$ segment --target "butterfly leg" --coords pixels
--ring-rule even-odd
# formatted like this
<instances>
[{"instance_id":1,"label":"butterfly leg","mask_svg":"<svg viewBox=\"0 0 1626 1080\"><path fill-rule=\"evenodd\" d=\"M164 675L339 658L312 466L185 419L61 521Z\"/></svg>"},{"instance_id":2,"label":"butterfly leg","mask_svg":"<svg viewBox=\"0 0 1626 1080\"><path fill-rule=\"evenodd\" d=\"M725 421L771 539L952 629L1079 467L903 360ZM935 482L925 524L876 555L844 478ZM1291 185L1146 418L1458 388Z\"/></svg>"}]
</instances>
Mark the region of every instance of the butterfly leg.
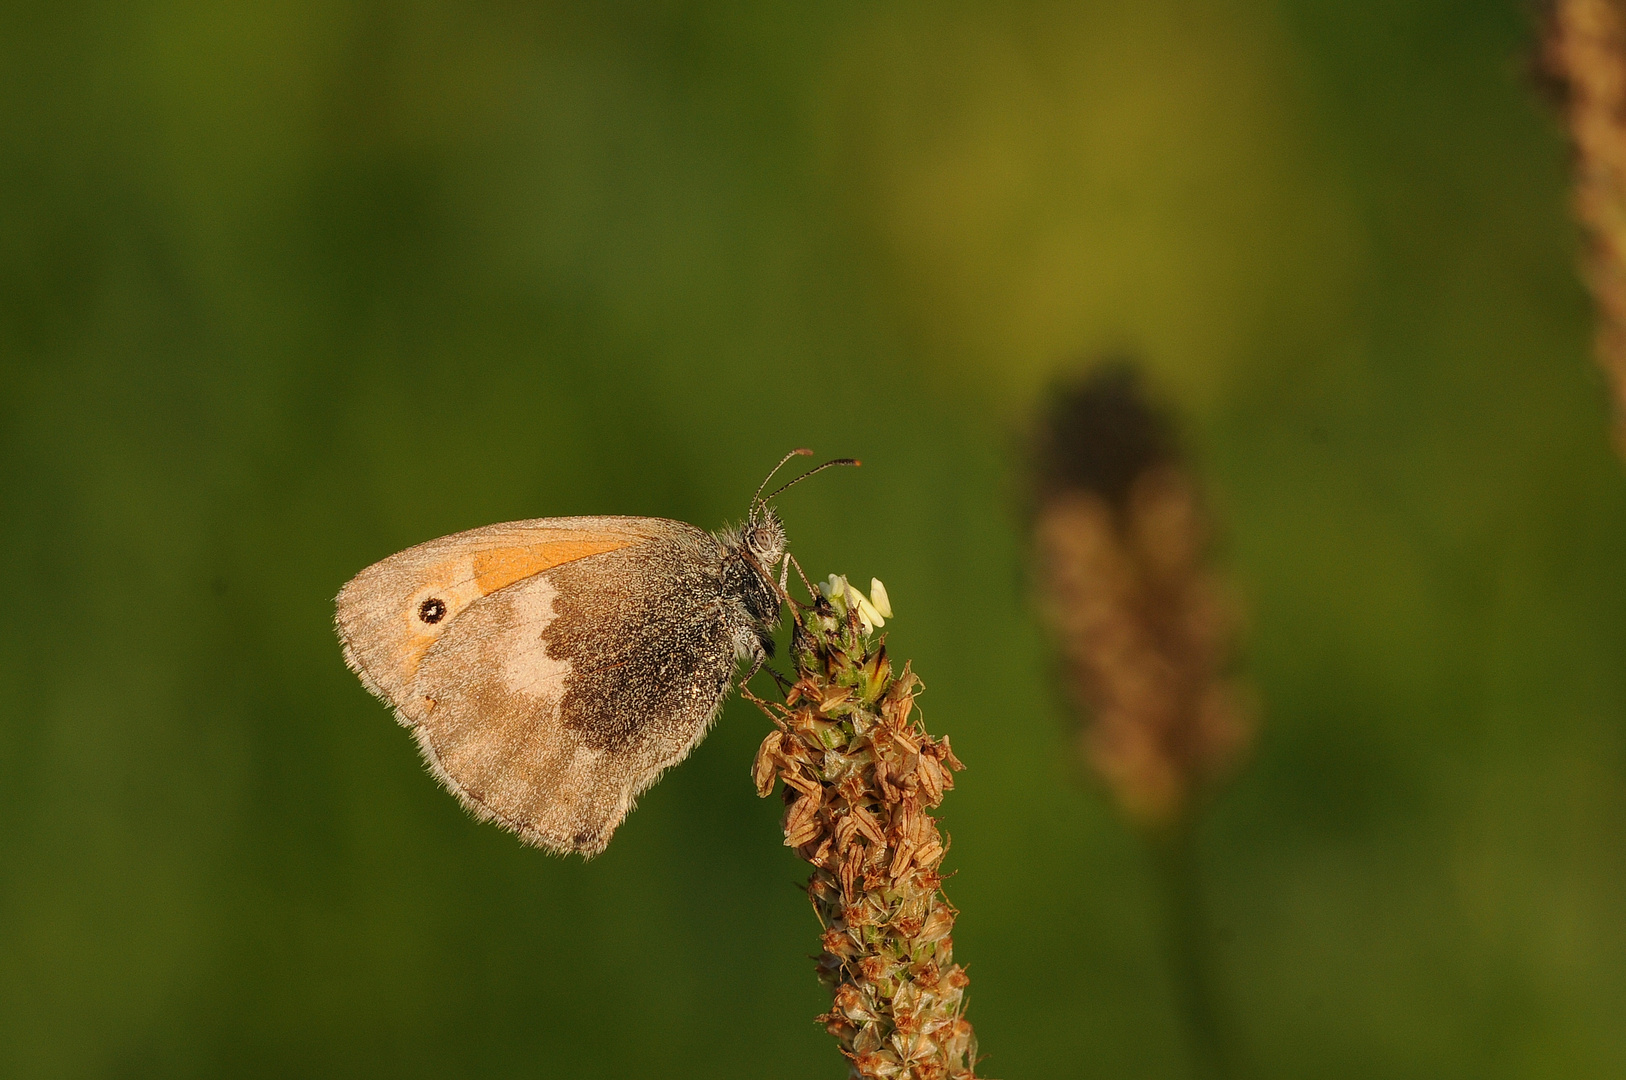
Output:
<instances>
[{"instance_id":1,"label":"butterfly leg","mask_svg":"<svg viewBox=\"0 0 1626 1080\"><path fill-rule=\"evenodd\" d=\"M761 670L766 670L773 679L782 695L794 683L767 663L768 654L766 649L753 650L751 665L743 678L739 680L738 686L741 696L761 707L765 703L748 689L748 684Z\"/></svg>"},{"instance_id":2,"label":"butterfly leg","mask_svg":"<svg viewBox=\"0 0 1626 1080\"><path fill-rule=\"evenodd\" d=\"M744 677L740 681L740 686L744 686L764 667L767 658L766 652L759 647L753 651L752 662Z\"/></svg>"},{"instance_id":3,"label":"butterfly leg","mask_svg":"<svg viewBox=\"0 0 1626 1080\"><path fill-rule=\"evenodd\" d=\"M775 682L782 695L786 693L793 684L792 680L781 674L775 669L769 666L766 669Z\"/></svg>"},{"instance_id":4,"label":"butterfly leg","mask_svg":"<svg viewBox=\"0 0 1626 1080\"><path fill-rule=\"evenodd\" d=\"M811 583L797 560L788 552L784 555L785 563L785 568L781 576L782 588L784 583L788 578L788 569L793 566L808 592L809 596L816 598L820 595L818 589ZM803 607L812 606L795 601L791 601Z\"/></svg>"},{"instance_id":5,"label":"butterfly leg","mask_svg":"<svg viewBox=\"0 0 1626 1080\"><path fill-rule=\"evenodd\" d=\"M768 707L768 703L751 691L748 684L753 677L766 666L766 651L758 650L754 654L750 668L737 685L741 697L755 705L771 718L775 715ZM777 672L770 667L766 668L783 689L784 684Z\"/></svg>"},{"instance_id":6,"label":"butterfly leg","mask_svg":"<svg viewBox=\"0 0 1626 1080\"><path fill-rule=\"evenodd\" d=\"M774 714L766 709L767 702L751 691L743 680L738 687L741 697L767 712L771 718ZM794 683L769 665L764 668L775 682L777 688L783 697Z\"/></svg>"}]
</instances>

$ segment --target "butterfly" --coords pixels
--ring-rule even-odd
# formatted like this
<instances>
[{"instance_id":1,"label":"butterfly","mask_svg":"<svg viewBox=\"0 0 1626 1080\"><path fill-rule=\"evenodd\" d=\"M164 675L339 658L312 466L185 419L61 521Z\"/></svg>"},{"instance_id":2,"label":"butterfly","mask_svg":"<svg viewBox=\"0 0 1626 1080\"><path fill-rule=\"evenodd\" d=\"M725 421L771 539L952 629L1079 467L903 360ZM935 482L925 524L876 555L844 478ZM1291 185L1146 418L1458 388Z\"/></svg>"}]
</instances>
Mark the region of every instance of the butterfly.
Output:
<instances>
[{"instance_id":1,"label":"butterfly","mask_svg":"<svg viewBox=\"0 0 1626 1080\"><path fill-rule=\"evenodd\" d=\"M621 516L545 518L485 526L422 543L367 567L337 595L335 624L347 665L414 735L428 768L476 817L497 823L530 844L558 853L599 854L642 793L700 743L721 710L741 660L750 665L742 686L772 655L791 559L783 524L768 502L793 484L834 465L859 465L853 458L825 462L763 497L769 479L803 448L787 454L754 494L742 525L713 533L673 519Z\"/></svg>"}]
</instances>

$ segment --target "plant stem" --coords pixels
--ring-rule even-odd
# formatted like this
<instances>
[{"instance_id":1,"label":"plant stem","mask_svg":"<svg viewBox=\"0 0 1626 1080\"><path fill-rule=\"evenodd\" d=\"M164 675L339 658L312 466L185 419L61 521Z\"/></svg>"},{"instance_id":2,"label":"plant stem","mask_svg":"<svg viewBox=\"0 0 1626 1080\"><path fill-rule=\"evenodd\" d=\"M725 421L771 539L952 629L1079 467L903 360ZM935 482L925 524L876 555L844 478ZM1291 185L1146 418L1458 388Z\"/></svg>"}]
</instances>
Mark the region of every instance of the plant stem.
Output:
<instances>
[{"instance_id":1,"label":"plant stem","mask_svg":"<svg viewBox=\"0 0 1626 1080\"><path fill-rule=\"evenodd\" d=\"M1198 864L1194 823L1184 817L1161 831L1148 836L1163 902L1171 975L1186 1033L1194 1075L1202 1080L1232 1080L1236 1075L1235 1049L1228 1035L1227 1013L1215 976L1216 968Z\"/></svg>"}]
</instances>

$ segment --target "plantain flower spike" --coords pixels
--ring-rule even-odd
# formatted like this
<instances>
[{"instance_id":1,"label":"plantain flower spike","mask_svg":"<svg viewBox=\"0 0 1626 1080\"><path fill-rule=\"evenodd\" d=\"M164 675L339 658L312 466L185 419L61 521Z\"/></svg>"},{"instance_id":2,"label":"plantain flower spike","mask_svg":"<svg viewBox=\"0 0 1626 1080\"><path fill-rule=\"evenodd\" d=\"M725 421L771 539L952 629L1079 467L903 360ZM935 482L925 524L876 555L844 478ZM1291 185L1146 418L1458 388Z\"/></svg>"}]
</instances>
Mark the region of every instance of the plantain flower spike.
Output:
<instances>
[{"instance_id":1,"label":"plantain flower spike","mask_svg":"<svg viewBox=\"0 0 1626 1080\"><path fill-rule=\"evenodd\" d=\"M872 631L893 614L885 588L874 579L868 598L838 575L819 585L813 608L799 614L792 641L795 680L782 703L758 702L775 724L756 756L752 775L760 796L782 785L784 842L813 867L806 890L823 930L816 974L831 993L831 1007L817 1018L836 1040L851 1077L896 1080L975 1080L977 1046L972 1024L965 1018L967 974L954 960L951 933L958 912L941 892L940 867L949 844L932 815L962 767L946 738L932 739L914 706L921 683L907 665L897 671Z\"/></svg>"},{"instance_id":2,"label":"plantain flower spike","mask_svg":"<svg viewBox=\"0 0 1626 1080\"><path fill-rule=\"evenodd\" d=\"M1626 5L1617 0L1552 0L1547 6L1547 31L1541 58L1545 75L1556 92L1573 147L1574 188L1571 206L1587 237L1588 250L1583 263L1583 275L1594 298L1597 314L1593 351L1610 384L1614 401L1614 441L1617 452L1626 457Z\"/></svg>"},{"instance_id":3,"label":"plantain flower spike","mask_svg":"<svg viewBox=\"0 0 1626 1080\"><path fill-rule=\"evenodd\" d=\"M1119 363L1054 393L1036 445L1036 501L1033 524L1039 608L1058 649L1066 691L1083 719L1080 737L1083 753L1128 817L1149 830L1169 828L1189 819L1204 791L1231 768L1250 742L1253 725L1238 685L1227 677L1236 620L1207 561L1210 527L1193 477L1180 458L1171 421L1148 403L1135 369Z\"/></svg>"}]
</instances>

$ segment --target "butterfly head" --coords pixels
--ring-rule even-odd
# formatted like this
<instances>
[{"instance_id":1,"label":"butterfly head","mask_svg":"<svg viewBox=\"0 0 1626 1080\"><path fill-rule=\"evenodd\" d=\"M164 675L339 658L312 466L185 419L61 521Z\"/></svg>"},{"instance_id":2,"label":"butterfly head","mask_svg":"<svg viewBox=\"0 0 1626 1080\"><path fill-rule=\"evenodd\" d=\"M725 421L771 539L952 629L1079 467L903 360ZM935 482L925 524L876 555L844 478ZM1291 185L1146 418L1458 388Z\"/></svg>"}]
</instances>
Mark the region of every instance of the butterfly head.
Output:
<instances>
[{"instance_id":1,"label":"butterfly head","mask_svg":"<svg viewBox=\"0 0 1626 1080\"><path fill-rule=\"evenodd\" d=\"M746 520L739 532L739 542L761 567L770 568L780 563L786 556L787 538L782 524L769 502L787 489L805 479L832 466L843 465L857 466L861 464L857 459L833 459L794 478L765 496L761 494L773 477L792 457L812 455L810 449L798 448L785 455L759 486L751 501Z\"/></svg>"},{"instance_id":2,"label":"butterfly head","mask_svg":"<svg viewBox=\"0 0 1626 1080\"><path fill-rule=\"evenodd\" d=\"M763 503L755 503L740 531L740 542L761 567L770 568L777 566L784 558L787 546L787 539L784 527L774 510Z\"/></svg>"}]
</instances>

